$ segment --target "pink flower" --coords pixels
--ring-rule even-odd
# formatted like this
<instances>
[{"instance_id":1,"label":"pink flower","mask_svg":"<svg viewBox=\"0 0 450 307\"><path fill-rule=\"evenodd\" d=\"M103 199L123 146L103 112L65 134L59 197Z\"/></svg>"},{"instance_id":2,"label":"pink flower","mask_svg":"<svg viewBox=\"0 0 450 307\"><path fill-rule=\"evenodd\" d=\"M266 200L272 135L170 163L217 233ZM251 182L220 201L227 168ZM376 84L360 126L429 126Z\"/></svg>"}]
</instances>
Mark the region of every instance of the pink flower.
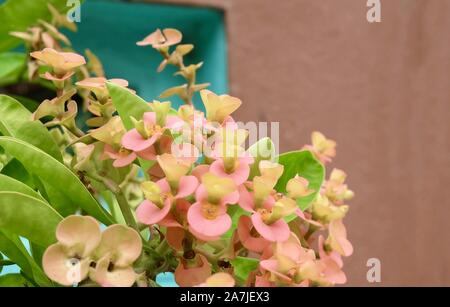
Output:
<instances>
[{"instance_id":1,"label":"pink flower","mask_svg":"<svg viewBox=\"0 0 450 307\"><path fill-rule=\"evenodd\" d=\"M273 242L281 242L288 239L290 232L289 227L285 221L281 218L272 219L272 215L275 203L275 199L269 195L261 202L257 203L255 197L255 192L250 193L245 187L240 187L240 196L239 205L245 210L252 213L251 219L253 226L260 235L267 240Z\"/></svg>"},{"instance_id":2,"label":"pink flower","mask_svg":"<svg viewBox=\"0 0 450 307\"><path fill-rule=\"evenodd\" d=\"M156 124L156 113L152 112L146 112L143 117L143 124L140 128L136 128L132 129L125 134L122 139L122 145L127 149L135 151L142 151L147 149L153 145L159 138L162 134L164 129Z\"/></svg>"},{"instance_id":3,"label":"pink flower","mask_svg":"<svg viewBox=\"0 0 450 307\"><path fill-rule=\"evenodd\" d=\"M114 167L119 168L127 166L131 164L138 156L145 159L150 160L154 160L156 157L153 146L143 151L138 152L134 152L126 149L122 147L116 151L110 144L105 144L104 149L104 154L103 158L109 158L114 160L113 165Z\"/></svg>"},{"instance_id":4,"label":"pink flower","mask_svg":"<svg viewBox=\"0 0 450 307\"><path fill-rule=\"evenodd\" d=\"M174 116L167 116L165 120L167 124L163 127L157 124L157 114L154 112L146 112L143 116L143 121L136 121L135 124L136 128L132 129L125 134L122 139L122 144L125 148L136 152L140 152L146 150L158 141L166 129L170 129L178 127L181 120Z\"/></svg>"},{"instance_id":5,"label":"pink flower","mask_svg":"<svg viewBox=\"0 0 450 307\"><path fill-rule=\"evenodd\" d=\"M187 217L190 228L195 236L196 235L202 240L206 241L213 240L226 232L231 226L232 222L230 217L227 213L227 204L233 204L237 202L239 198L239 194L236 190L234 183L228 178L220 178L208 173L202 176L202 183L198 188L196 192L196 202L189 209Z\"/></svg>"},{"instance_id":6,"label":"pink flower","mask_svg":"<svg viewBox=\"0 0 450 307\"><path fill-rule=\"evenodd\" d=\"M197 187L198 183L197 179L193 176L182 176L180 179L177 193L173 194L168 181L164 178L155 183L151 182L147 182L143 183L143 188L146 199L141 203L136 212L138 221L144 224L149 225L159 223L167 217L172 207L172 204L178 199L182 199L194 193Z\"/></svg>"},{"instance_id":7,"label":"pink flower","mask_svg":"<svg viewBox=\"0 0 450 307\"><path fill-rule=\"evenodd\" d=\"M266 238L259 236L258 238L251 233L254 228L252 221L249 216L242 216L239 220L237 228L238 237L244 247L251 251L258 252L256 253L261 253L269 246L270 242L265 239Z\"/></svg>"},{"instance_id":8,"label":"pink flower","mask_svg":"<svg viewBox=\"0 0 450 307\"><path fill-rule=\"evenodd\" d=\"M240 185L246 181L247 181L250 171L249 163L250 165L251 163L249 160L241 159L237 161L237 166L231 171L227 172L223 159L219 159L215 161L210 165L210 172L220 177L229 178L234 181L236 185Z\"/></svg>"},{"instance_id":9,"label":"pink flower","mask_svg":"<svg viewBox=\"0 0 450 307\"><path fill-rule=\"evenodd\" d=\"M124 167L131 164L136 158L137 157L135 153L126 149L123 148L116 151L114 149L111 145L107 144L105 144L104 149L104 158L109 158L114 160L113 165L115 167L119 168Z\"/></svg>"}]
</instances>

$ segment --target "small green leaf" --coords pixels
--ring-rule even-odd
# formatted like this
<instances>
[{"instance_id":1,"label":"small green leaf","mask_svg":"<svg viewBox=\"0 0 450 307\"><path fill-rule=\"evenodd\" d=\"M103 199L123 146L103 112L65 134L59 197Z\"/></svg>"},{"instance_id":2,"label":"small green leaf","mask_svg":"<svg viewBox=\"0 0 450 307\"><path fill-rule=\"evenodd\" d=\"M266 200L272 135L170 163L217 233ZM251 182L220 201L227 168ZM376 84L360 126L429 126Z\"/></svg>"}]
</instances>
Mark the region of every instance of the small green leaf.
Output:
<instances>
[{"instance_id":1,"label":"small green leaf","mask_svg":"<svg viewBox=\"0 0 450 307\"><path fill-rule=\"evenodd\" d=\"M18 95L11 95L9 96L15 99L23 105L28 111L33 112L36 110L40 103L34 100L27 97L22 96Z\"/></svg>"},{"instance_id":2,"label":"small green leaf","mask_svg":"<svg viewBox=\"0 0 450 307\"><path fill-rule=\"evenodd\" d=\"M32 188L35 188L35 184L32 177L30 175L24 167L17 159L13 158L1 169L1 173L7 176L15 179L27 185Z\"/></svg>"},{"instance_id":3,"label":"small green leaf","mask_svg":"<svg viewBox=\"0 0 450 307\"><path fill-rule=\"evenodd\" d=\"M239 279L239 281L243 283L244 282L248 279L250 273L258 268L260 260L253 258L242 257L238 256L230 261L234 268L234 272L235 276Z\"/></svg>"},{"instance_id":4,"label":"small green leaf","mask_svg":"<svg viewBox=\"0 0 450 307\"><path fill-rule=\"evenodd\" d=\"M278 162L284 166L284 171L275 188L279 193L286 193L286 186L288 181L298 175L305 178L309 181L309 189L314 190L314 193L302 198L297 199L297 202L301 210L306 210L319 192L324 180L325 172L324 166L319 162L316 159L311 152L306 150L304 151L295 151L282 154L278 158Z\"/></svg>"},{"instance_id":5,"label":"small green leaf","mask_svg":"<svg viewBox=\"0 0 450 307\"><path fill-rule=\"evenodd\" d=\"M250 216L250 213L241 208L239 205L232 205L234 206L229 206L227 212L232 219L232 225L228 231L223 235L223 238L231 238L233 234L237 227L240 217L244 215Z\"/></svg>"},{"instance_id":6,"label":"small green leaf","mask_svg":"<svg viewBox=\"0 0 450 307\"><path fill-rule=\"evenodd\" d=\"M0 53L0 86L6 86L12 84L17 83L24 72L26 67L26 56L24 53L14 52L6 52L4 53Z\"/></svg>"},{"instance_id":7,"label":"small green leaf","mask_svg":"<svg viewBox=\"0 0 450 307\"><path fill-rule=\"evenodd\" d=\"M22 236L37 244L45 247L55 242L55 231L58 224L62 219L62 216L57 213L51 206L44 202L35 198L21 193L0 191L0 228L12 233Z\"/></svg>"},{"instance_id":8,"label":"small green leaf","mask_svg":"<svg viewBox=\"0 0 450 307\"><path fill-rule=\"evenodd\" d=\"M8 274L0 276L0 287L32 287L32 284L25 279L22 275L18 274Z\"/></svg>"},{"instance_id":9,"label":"small green leaf","mask_svg":"<svg viewBox=\"0 0 450 307\"><path fill-rule=\"evenodd\" d=\"M0 131L3 135L15 137L33 145L46 152L59 161L63 161L61 153L56 143L48 131L41 122L32 120L32 114L18 101L6 95L0 95Z\"/></svg>"},{"instance_id":10,"label":"small green leaf","mask_svg":"<svg viewBox=\"0 0 450 307\"><path fill-rule=\"evenodd\" d=\"M18 192L38 199L45 202L45 199L38 193L30 187L27 185L11 177L7 176L3 174L0 174L0 191L5 191Z\"/></svg>"},{"instance_id":11,"label":"small green leaf","mask_svg":"<svg viewBox=\"0 0 450 307\"><path fill-rule=\"evenodd\" d=\"M131 118L140 119L142 118L144 113L153 111L152 110L151 106L141 98L133 93L129 90L125 88L110 82L107 82L107 86L114 105L121 118L124 125L127 130L135 128ZM139 159L140 164L146 176L147 176L147 170L153 166L155 162Z\"/></svg>"},{"instance_id":12,"label":"small green leaf","mask_svg":"<svg viewBox=\"0 0 450 307\"><path fill-rule=\"evenodd\" d=\"M48 154L37 148L20 140L4 136L0 138L0 146L10 155L14 157L22 163L29 172L37 176L47 184L51 185L74 203L79 205L85 212L107 225L113 224L114 220L100 205L74 173L63 164L59 162Z\"/></svg>"}]
</instances>

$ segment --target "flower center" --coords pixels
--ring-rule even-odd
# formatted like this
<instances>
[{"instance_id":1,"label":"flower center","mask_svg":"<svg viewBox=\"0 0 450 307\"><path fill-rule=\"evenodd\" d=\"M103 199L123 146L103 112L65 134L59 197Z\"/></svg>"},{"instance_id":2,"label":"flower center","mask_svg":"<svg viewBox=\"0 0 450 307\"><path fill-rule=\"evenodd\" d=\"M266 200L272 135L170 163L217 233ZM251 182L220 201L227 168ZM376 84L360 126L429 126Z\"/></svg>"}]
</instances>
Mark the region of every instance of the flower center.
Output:
<instances>
[{"instance_id":1,"label":"flower center","mask_svg":"<svg viewBox=\"0 0 450 307\"><path fill-rule=\"evenodd\" d=\"M261 208L257 209L257 211L261 216L261 220L262 219L264 223L268 224L272 213L271 210L269 210L264 208Z\"/></svg>"},{"instance_id":2,"label":"flower center","mask_svg":"<svg viewBox=\"0 0 450 307\"><path fill-rule=\"evenodd\" d=\"M202 202L202 215L207 219L212 220L216 219L219 214L220 210L219 205L212 204L208 202L204 202L203 204Z\"/></svg>"}]
</instances>

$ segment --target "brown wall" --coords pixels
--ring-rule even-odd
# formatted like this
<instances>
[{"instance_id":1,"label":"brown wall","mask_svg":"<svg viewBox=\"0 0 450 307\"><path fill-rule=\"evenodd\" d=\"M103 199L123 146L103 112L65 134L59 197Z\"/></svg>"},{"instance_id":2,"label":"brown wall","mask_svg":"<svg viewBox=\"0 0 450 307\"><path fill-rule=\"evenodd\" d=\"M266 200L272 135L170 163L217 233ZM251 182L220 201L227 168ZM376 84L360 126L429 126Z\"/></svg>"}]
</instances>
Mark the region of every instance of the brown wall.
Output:
<instances>
[{"instance_id":1,"label":"brown wall","mask_svg":"<svg viewBox=\"0 0 450 307\"><path fill-rule=\"evenodd\" d=\"M349 184L356 192L347 220L349 236L355 247L355 254L345 262L350 285L369 285L366 280L366 260L372 257L380 258L382 267L382 285L450 285L450 153L450 103L449 99L450 71L450 41L448 37L450 5L449 0L382 0L382 23L369 24L366 19L366 0L230 0L226 2L229 44L231 92L243 100L244 104L238 115L239 120L280 121L283 132L280 142L283 150L297 149L308 141L311 131L319 130L338 142L338 154L334 165L347 171ZM200 0L170 0L170 2L196 2L216 5L218 1Z\"/></svg>"}]
</instances>

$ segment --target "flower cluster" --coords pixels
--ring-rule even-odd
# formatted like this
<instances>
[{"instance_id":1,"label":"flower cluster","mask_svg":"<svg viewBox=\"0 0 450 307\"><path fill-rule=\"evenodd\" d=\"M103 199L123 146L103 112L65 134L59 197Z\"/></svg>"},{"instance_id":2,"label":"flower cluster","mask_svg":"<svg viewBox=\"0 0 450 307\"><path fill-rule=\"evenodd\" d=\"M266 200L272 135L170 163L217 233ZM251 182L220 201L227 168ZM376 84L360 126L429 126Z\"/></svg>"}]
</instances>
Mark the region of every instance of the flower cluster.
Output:
<instances>
[{"instance_id":1,"label":"flower cluster","mask_svg":"<svg viewBox=\"0 0 450 307\"><path fill-rule=\"evenodd\" d=\"M342 258L350 256L353 250L342 221L348 210L346 202L354 196L345 183L346 175L342 170L333 169L328 180L323 181L323 165L330 162L335 155L336 144L317 131L312 134L312 144L292 154L297 158L287 161L279 158L271 151L251 150L248 130L241 128L232 116L242 103L238 98L227 95L218 95L206 89L207 84L196 84L195 75L201 64L185 65L182 57L192 50L193 45L180 45L182 34L173 28L156 31L139 42L139 46L151 46L164 56L159 71L169 64L177 67L187 83L164 92L163 99L177 93L186 103L175 110L169 101L154 101L140 105L141 111L132 113L116 106L136 97L126 80L89 76L72 84L73 73L85 64L83 56L47 48L30 55L50 68L42 77L53 82L57 91L57 97L43 102L34 114L36 120L50 115L53 119L47 126L58 125L63 129L57 137L65 139L65 144L72 147L74 154L65 161L95 197L107 203L109 211L119 224L110 226L101 234L97 221L88 216L70 216L62 221L56 232L58 242L48 248L43 259L45 272L53 280L63 285L82 282L85 278L102 286L154 285L156 273L174 272L176 282L181 286L316 286L325 286L346 283ZM92 116L86 123L92 130L84 132L76 126L74 118L77 114L76 102L71 98L76 92L81 96ZM204 112L194 108L193 99L199 91ZM313 175L296 160L301 158L315 166ZM123 95L117 101L110 88L122 91ZM77 276L71 275L76 265Z\"/></svg>"}]
</instances>

